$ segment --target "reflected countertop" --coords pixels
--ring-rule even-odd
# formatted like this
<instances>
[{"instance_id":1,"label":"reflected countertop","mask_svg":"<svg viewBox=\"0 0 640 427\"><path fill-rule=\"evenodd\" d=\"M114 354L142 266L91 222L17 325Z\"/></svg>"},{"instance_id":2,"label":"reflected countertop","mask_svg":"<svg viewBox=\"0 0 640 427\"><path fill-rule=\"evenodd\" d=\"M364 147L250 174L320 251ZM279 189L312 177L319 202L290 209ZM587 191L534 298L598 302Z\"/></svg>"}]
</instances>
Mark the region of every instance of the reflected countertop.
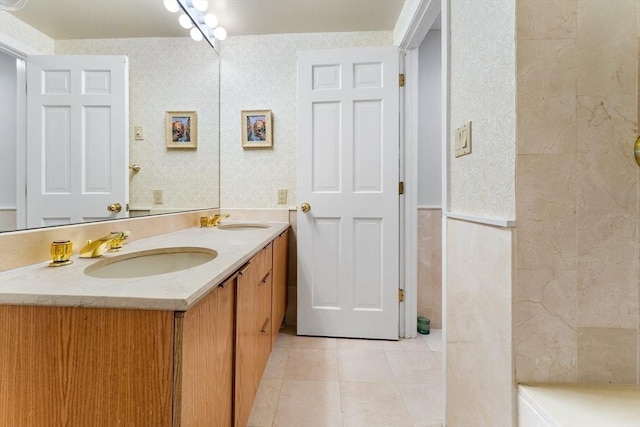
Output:
<instances>
[{"instance_id":1,"label":"reflected countertop","mask_svg":"<svg viewBox=\"0 0 640 427\"><path fill-rule=\"evenodd\" d=\"M72 255L73 264L51 269L46 262L0 273L0 304L145 309L184 311L235 272L253 256L289 227L289 223L263 223L270 227L238 230L223 230L216 227L204 228L192 228L126 243L122 251L111 253L107 252L100 258L82 259ZM127 253L169 247L201 247L215 250L219 253L214 260L187 270L137 278L93 278L84 273L85 268L108 257L118 256Z\"/></svg>"}]
</instances>

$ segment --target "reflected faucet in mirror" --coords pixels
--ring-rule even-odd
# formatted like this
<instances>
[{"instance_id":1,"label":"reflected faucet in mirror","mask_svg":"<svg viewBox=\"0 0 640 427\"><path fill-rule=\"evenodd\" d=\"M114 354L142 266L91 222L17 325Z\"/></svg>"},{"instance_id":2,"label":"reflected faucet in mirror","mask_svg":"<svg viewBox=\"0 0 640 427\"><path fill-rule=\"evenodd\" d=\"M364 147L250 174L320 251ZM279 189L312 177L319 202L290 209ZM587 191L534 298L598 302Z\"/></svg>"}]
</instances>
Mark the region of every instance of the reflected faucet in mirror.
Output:
<instances>
[{"instance_id":1,"label":"reflected faucet in mirror","mask_svg":"<svg viewBox=\"0 0 640 427\"><path fill-rule=\"evenodd\" d=\"M128 237L130 233L126 231L122 232L116 231L117 232L112 232L108 235L100 238L93 241L89 240L85 246L80 249L79 258L94 258L102 256L108 244L110 247L109 251L116 251L121 249L124 241Z\"/></svg>"}]
</instances>

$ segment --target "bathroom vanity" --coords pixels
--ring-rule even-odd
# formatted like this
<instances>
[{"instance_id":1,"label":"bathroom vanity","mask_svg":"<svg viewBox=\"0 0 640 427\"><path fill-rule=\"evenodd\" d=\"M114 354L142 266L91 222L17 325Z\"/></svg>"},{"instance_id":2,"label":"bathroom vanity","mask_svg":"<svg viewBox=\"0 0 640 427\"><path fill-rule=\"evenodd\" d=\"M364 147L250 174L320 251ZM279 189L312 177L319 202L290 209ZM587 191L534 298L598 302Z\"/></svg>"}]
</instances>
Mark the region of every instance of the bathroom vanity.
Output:
<instances>
[{"instance_id":1,"label":"bathroom vanity","mask_svg":"<svg viewBox=\"0 0 640 427\"><path fill-rule=\"evenodd\" d=\"M73 426L246 426L256 392L285 312L288 223L270 223L268 228L194 228L128 243L121 254L165 248L196 247L218 252L214 259L199 266L170 273L132 278L95 278L84 273L88 266L115 255L107 254L101 259L85 260L74 258L71 266L48 268L46 263L0 273L0 426L37 426L50 425Z\"/></svg>"}]
</instances>

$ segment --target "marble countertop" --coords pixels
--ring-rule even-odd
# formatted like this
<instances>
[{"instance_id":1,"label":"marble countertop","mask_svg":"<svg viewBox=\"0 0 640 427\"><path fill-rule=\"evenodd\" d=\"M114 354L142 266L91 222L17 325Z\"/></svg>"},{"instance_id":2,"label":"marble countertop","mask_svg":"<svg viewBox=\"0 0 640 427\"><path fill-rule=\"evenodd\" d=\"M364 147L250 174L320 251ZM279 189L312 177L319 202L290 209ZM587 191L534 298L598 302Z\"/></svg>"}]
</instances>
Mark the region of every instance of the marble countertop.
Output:
<instances>
[{"instance_id":1,"label":"marble countertop","mask_svg":"<svg viewBox=\"0 0 640 427\"><path fill-rule=\"evenodd\" d=\"M73 264L53 269L45 262L0 273L0 304L148 309L185 311L237 270L271 241L289 227L289 223L265 223L269 228L224 229L197 227L126 243L121 251L113 253L106 252L101 258L82 259L72 255ZM83 273L85 268L106 258L143 250L169 247L199 247L216 250L218 254L216 258L204 264L181 271L137 278L93 278ZM94 239L101 236L86 236ZM80 248L74 248L75 253Z\"/></svg>"}]
</instances>

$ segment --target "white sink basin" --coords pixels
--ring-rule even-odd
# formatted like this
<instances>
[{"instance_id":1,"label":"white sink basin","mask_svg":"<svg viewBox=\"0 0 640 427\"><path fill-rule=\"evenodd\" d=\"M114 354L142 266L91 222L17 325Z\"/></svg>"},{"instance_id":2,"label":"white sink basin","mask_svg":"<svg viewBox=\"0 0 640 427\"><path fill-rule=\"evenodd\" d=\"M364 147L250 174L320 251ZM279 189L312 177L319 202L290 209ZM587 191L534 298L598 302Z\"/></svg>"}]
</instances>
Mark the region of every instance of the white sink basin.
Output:
<instances>
[{"instance_id":1,"label":"white sink basin","mask_svg":"<svg viewBox=\"0 0 640 427\"><path fill-rule=\"evenodd\" d=\"M123 254L118 256L103 259L85 268L84 273L90 277L99 278L133 278L144 277L175 272L195 267L211 261L217 257L217 251L211 249L195 247L172 247L147 250Z\"/></svg>"},{"instance_id":2,"label":"white sink basin","mask_svg":"<svg viewBox=\"0 0 640 427\"><path fill-rule=\"evenodd\" d=\"M221 223L217 225L217 229L228 230L243 230L260 229L269 228L270 225L258 223Z\"/></svg>"}]
</instances>

